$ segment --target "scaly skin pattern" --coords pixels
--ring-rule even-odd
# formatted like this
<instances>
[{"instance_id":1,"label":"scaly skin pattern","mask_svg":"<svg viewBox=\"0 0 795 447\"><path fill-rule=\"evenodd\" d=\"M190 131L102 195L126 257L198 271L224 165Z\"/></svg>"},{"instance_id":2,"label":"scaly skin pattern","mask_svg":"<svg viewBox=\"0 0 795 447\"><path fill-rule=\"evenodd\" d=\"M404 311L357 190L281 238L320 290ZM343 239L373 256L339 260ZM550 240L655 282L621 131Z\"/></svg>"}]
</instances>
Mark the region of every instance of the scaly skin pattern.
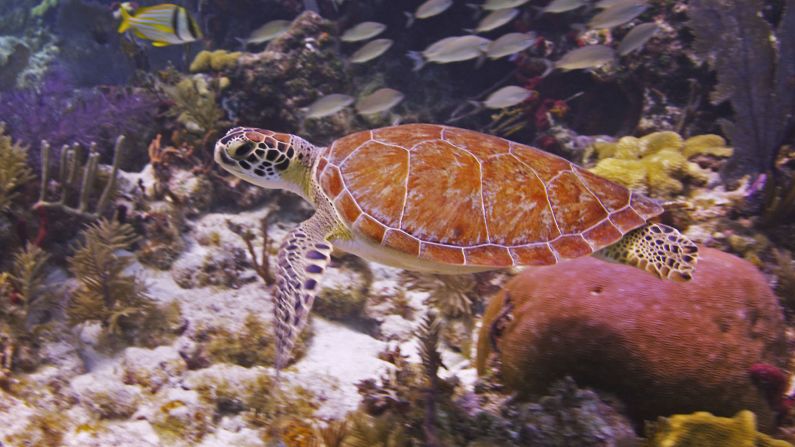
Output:
<instances>
[{"instance_id":1,"label":"scaly skin pattern","mask_svg":"<svg viewBox=\"0 0 795 447\"><path fill-rule=\"evenodd\" d=\"M662 207L654 201L593 174L561 158L534 148L476 132L441 125L411 124L355 133L339 139L327 148L318 148L296 136L253 128L233 128L216 144L215 159L227 171L258 186L291 190L314 205L317 213L288 234L281 246L277 262L275 304L278 370L288 363L296 338L306 323L322 276L328 264L333 244L384 262L394 262L406 268L426 269L443 266L442 272L455 273L512 266L553 264L561 260L598 253L602 257L638 266L663 278L689 280L697 258L697 247L674 229L645 221L662 213Z\"/></svg>"}]
</instances>

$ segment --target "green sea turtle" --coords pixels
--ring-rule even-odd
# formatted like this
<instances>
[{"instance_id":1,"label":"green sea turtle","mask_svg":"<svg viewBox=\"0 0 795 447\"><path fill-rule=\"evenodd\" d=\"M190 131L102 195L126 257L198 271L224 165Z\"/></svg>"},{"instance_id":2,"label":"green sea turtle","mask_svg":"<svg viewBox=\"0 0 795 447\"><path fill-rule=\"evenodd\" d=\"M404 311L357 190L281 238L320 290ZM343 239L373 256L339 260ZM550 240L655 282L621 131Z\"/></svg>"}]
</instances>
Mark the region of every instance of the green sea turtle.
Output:
<instances>
[{"instance_id":1,"label":"green sea turtle","mask_svg":"<svg viewBox=\"0 0 795 447\"><path fill-rule=\"evenodd\" d=\"M224 169L257 186L290 190L313 204L317 212L288 234L279 250L275 306L277 346L277 368L282 368L290 357L295 339L305 323L333 247L382 263L410 270L456 274L517 266L544 265L594 253L613 260L637 266L665 279L690 280L697 260L698 248L672 227L645 222L664 211L657 202L600 177L557 156L497 137L444 125L409 124L354 133L337 140L327 147L317 147L298 136L253 128L232 128L215 146L215 159Z\"/></svg>"}]
</instances>

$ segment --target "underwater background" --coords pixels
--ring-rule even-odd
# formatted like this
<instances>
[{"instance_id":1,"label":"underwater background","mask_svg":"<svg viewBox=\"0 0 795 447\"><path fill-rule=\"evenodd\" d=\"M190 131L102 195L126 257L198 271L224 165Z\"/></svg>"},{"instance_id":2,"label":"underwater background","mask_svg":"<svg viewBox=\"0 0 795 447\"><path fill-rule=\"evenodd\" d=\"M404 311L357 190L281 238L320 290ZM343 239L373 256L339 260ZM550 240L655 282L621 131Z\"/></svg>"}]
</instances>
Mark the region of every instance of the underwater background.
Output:
<instances>
[{"instance_id":1,"label":"underwater background","mask_svg":"<svg viewBox=\"0 0 795 447\"><path fill-rule=\"evenodd\" d=\"M191 0L174 4L93 0L0 0L0 395L0 446L315 446L319 447L402 446L795 446L791 368L795 330L795 0ZM254 186L226 172L213 159L216 142L237 125L298 135L320 148L354 132L407 123L438 123L490 134L547 151L665 205L658 221L676 228L701 247L699 261L691 282L663 281L637 268L588 256L552 265L453 275L425 274L389 267L335 250L317 294L309 324L299 337L291 362L277 373L273 311L275 261L284 236L313 214L312 206L291 192Z\"/></svg>"}]
</instances>

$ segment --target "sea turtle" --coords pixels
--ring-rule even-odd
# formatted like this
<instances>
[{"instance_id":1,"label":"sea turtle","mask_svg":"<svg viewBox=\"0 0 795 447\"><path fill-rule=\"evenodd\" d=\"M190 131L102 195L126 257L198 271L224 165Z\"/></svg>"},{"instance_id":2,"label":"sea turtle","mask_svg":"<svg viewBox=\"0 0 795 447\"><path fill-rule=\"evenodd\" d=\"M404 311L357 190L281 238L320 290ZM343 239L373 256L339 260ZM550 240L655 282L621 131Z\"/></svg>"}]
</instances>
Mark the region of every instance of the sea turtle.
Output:
<instances>
[{"instance_id":1,"label":"sea turtle","mask_svg":"<svg viewBox=\"0 0 795 447\"><path fill-rule=\"evenodd\" d=\"M553 264L562 260L597 253L602 257L634 265L666 279L690 280L698 257L697 247L671 226L645 223L664 209L655 201L602 178L566 160L535 148L471 130L431 124L408 124L353 133L319 148L298 136L253 128L233 128L215 146L215 159L224 169L255 185L292 191L314 205L316 213L288 234L279 250L275 306L278 369L288 361L296 337L304 326L333 247L382 263L410 270L455 274L518 266Z\"/></svg>"}]
</instances>

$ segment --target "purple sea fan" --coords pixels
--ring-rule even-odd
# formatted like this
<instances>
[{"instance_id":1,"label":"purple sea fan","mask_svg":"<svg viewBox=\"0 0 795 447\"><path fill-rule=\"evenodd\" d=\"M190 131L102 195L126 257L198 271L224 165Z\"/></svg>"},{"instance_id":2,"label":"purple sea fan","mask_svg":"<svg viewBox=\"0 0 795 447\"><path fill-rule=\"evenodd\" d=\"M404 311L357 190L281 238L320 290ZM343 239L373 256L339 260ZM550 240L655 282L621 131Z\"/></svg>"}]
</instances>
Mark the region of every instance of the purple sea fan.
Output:
<instances>
[{"instance_id":1,"label":"purple sea fan","mask_svg":"<svg viewBox=\"0 0 795 447\"><path fill-rule=\"evenodd\" d=\"M38 168L41 140L47 140L57 153L64 144L78 143L86 147L92 142L96 142L99 150L102 154L102 162L110 162L112 158L111 150L116 137L123 134L129 138L146 140L148 134L152 134L158 105L157 97L136 88L120 86L104 86L89 88L73 88L65 77L56 73L47 77L38 89L16 90L0 95L0 120L5 121L7 130L15 140L30 147L29 161Z\"/></svg>"}]
</instances>

